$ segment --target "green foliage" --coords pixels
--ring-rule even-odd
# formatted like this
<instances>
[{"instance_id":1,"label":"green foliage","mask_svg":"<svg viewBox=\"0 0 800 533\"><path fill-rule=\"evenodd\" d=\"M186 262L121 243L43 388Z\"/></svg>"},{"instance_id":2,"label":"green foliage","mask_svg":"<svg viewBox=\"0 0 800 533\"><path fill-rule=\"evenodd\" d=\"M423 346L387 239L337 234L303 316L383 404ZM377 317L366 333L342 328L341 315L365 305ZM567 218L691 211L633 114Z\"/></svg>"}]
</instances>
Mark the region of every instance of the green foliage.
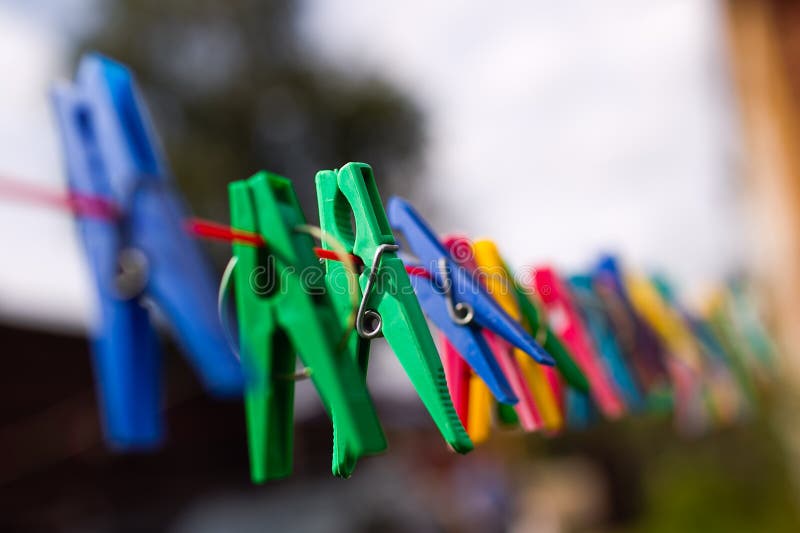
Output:
<instances>
[{"instance_id":1,"label":"green foliage","mask_svg":"<svg viewBox=\"0 0 800 533\"><path fill-rule=\"evenodd\" d=\"M792 479L791 462L786 445L779 436L781 432L769 418L775 414L768 409L759 416L731 427L714 430L701 437L682 437L677 435L668 416L647 415L614 423L605 422L590 430L563 436L545 443L551 455L577 454L588 458L598 466L606 479L608 504L607 527L593 527L592 531L609 531L615 533L663 533L754 532L758 531L787 532L800 531L800 511Z\"/></svg>"},{"instance_id":2,"label":"green foliage","mask_svg":"<svg viewBox=\"0 0 800 533\"><path fill-rule=\"evenodd\" d=\"M413 177L422 140L421 113L403 94L374 76L346 73L322 64L309 54L297 33L297 4L290 0L118 0L107 3L103 24L76 51L98 50L132 66L143 89L179 185L197 213L227 221L226 184L264 169L290 177L295 183L300 200L312 222L316 219L313 178L317 170L338 167L349 161L365 161L374 167L383 192L400 187L398 176ZM330 39L344 29L331 28Z\"/></svg>"}]
</instances>

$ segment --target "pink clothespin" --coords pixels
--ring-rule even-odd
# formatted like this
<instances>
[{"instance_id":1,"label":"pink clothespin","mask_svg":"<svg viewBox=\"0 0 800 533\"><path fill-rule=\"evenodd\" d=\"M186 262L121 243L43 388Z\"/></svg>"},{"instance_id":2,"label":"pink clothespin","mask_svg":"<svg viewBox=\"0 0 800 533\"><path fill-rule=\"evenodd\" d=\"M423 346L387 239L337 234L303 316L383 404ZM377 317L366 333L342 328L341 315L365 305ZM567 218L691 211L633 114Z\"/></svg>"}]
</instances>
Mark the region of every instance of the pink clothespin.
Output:
<instances>
[{"instance_id":1,"label":"pink clothespin","mask_svg":"<svg viewBox=\"0 0 800 533\"><path fill-rule=\"evenodd\" d=\"M625 411L625 405L595 350L590 337L573 302L568 288L562 282L552 268L545 266L536 269L531 283L532 288L536 290L547 309L551 327L558 336L567 344L590 384L590 392L602 413L609 418L619 418Z\"/></svg>"}]
</instances>

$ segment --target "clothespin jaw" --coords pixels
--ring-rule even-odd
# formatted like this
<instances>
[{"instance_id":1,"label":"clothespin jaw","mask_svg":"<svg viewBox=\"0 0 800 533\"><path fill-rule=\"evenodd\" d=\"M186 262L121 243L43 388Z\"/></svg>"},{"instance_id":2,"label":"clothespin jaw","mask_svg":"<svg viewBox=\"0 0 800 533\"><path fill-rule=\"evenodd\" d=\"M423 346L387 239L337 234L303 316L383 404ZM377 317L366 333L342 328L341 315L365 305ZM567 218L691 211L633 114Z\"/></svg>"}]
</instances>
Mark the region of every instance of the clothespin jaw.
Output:
<instances>
[{"instance_id":1,"label":"clothespin jaw","mask_svg":"<svg viewBox=\"0 0 800 533\"><path fill-rule=\"evenodd\" d=\"M389 200L388 210L392 228L403 234L412 250L426 268L431 271L432 277L437 286L441 287L447 282L443 277L446 272L450 276L453 289L453 297L456 303L469 306L474 312L473 320L480 326L493 332L528 354L541 364L551 366L555 364L552 358L519 323L512 318L486 291L479 282L455 261L436 236L427 223L411 204L401 198L394 197Z\"/></svg>"},{"instance_id":2,"label":"clothespin jaw","mask_svg":"<svg viewBox=\"0 0 800 533\"><path fill-rule=\"evenodd\" d=\"M183 208L169 184L168 173L146 110L138 96L132 74L125 66L93 53L83 58L74 84L64 83L53 88L52 99L62 140L70 191L99 198L117 207L108 220L80 219L78 223L96 284L100 314L94 337L93 350L106 439L115 447L123 449L152 448L159 443L164 429L161 415L160 352L148 311L141 305L145 297L156 304L172 324L172 328L207 388L218 395L240 394L244 382L239 364L229 349L216 313L216 294L212 278L198 247L183 230Z\"/></svg>"},{"instance_id":3,"label":"clothespin jaw","mask_svg":"<svg viewBox=\"0 0 800 533\"><path fill-rule=\"evenodd\" d=\"M443 369L434 343L403 263L396 253L396 243L383 208L371 168L364 163L349 163L337 171L321 171L316 178L322 233L331 234L351 253L360 258L364 265L359 281L362 295L362 311L356 321L371 317L373 324L362 322L358 332L363 337L372 338L382 334L398 358L420 397L446 441L457 452L466 453L473 447L453 407L448 391ZM328 286L348 287L338 271L327 270ZM350 223L351 215L355 223L355 232Z\"/></svg>"},{"instance_id":4,"label":"clothespin jaw","mask_svg":"<svg viewBox=\"0 0 800 533\"><path fill-rule=\"evenodd\" d=\"M442 355L442 362L452 402L462 424L466 428L469 435L469 402L470 384L472 376L472 370L456 348L452 345L444 334L440 333L440 340ZM475 439L470 436L474 444Z\"/></svg>"},{"instance_id":5,"label":"clothespin jaw","mask_svg":"<svg viewBox=\"0 0 800 533\"><path fill-rule=\"evenodd\" d=\"M356 456L383 451L386 446L385 438L353 353L342 342L344 331L325 288L321 268L313 252L313 240L301 230L305 222L290 181L263 171L246 181L232 183L229 187L233 228L261 234L267 244L265 250L234 242L236 300L242 356L249 380L246 395L246 405L252 476L254 483L285 476L291 472L292 458L295 354L299 355L334 424L336 434Z\"/></svg>"}]
</instances>

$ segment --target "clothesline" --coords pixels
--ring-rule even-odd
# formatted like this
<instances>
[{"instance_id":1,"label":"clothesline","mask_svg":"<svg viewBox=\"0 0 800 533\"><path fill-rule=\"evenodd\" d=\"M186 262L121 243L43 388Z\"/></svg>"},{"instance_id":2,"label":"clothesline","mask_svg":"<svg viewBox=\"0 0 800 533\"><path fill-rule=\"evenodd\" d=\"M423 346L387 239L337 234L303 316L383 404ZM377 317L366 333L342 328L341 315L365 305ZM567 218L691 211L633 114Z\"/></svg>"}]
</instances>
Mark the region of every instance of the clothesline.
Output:
<instances>
[{"instance_id":1,"label":"clothesline","mask_svg":"<svg viewBox=\"0 0 800 533\"><path fill-rule=\"evenodd\" d=\"M0 197L66 210L78 216L98 219L111 222L119 218L122 212L116 204L104 198L72 192L63 193L50 188L32 185L16 179L0 178ZM265 246L266 242L261 235L244 230L238 229L210 220L198 217L191 217L186 220L185 227L189 233L199 238L232 242L259 247ZM314 251L320 259L342 261L341 256L337 252L314 246ZM406 265L406 270L409 275L431 278L430 272L421 266ZM359 267L363 266L362 259L350 253L350 259Z\"/></svg>"}]
</instances>

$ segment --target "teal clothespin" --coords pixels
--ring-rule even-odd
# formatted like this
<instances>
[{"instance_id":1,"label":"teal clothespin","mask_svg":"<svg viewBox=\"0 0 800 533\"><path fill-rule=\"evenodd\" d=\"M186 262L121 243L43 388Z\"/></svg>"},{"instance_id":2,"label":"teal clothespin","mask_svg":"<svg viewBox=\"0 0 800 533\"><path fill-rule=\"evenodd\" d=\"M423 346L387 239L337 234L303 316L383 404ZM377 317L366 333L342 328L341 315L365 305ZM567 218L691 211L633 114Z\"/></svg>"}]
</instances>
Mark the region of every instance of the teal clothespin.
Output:
<instances>
[{"instance_id":1,"label":"teal clothespin","mask_svg":"<svg viewBox=\"0 0 800 533\"><path fill-rule=\"evenodd\" d=\"M345 440L355 456L384 451L386 441L366 386L348 346L340 342L344 336L344 328L325 289L322 268L313 251L313 241L310 235L302 231L305 221L290 180L263 171L248 180L231 183L229 187L233 228L262 235L266 245L261 248L235 242L233 249L235 264L233 271L242 361L248 377L245 396L252 479L256 483L289 475L292 468L293 422L293 406L296 354L300 357L329 414L335 417L335 439Z\"/></svg>"},{"instance_id":2,"label":"teal clothespin","mask_svg":"<svg viewBox=\"0 0 800 533\"><path fill-rule=\"evenodd\" d=\"M441 362L423 314L402 261L396 254L398 248L390 227L370 166L362 163L349 163L337 171L320 171L316 177L320 222L323 233L323 247L333 249L330 241L338 242L363 262L364 268L359 277L359 294L361 301L354 331L350 340L351 352L357 355L362 372L366 375L369 344L372 338L384 336L401 363L417 392L446 441L458 453L468 453L473 445L456 414L449 395ZM340 318L352 312L348 280L341 264L327 260L326 280ZM344 477L351 472L359 455L337 432L334 447L339 453L339 463L333 470Z\"/></svg>"}]
</instances>

